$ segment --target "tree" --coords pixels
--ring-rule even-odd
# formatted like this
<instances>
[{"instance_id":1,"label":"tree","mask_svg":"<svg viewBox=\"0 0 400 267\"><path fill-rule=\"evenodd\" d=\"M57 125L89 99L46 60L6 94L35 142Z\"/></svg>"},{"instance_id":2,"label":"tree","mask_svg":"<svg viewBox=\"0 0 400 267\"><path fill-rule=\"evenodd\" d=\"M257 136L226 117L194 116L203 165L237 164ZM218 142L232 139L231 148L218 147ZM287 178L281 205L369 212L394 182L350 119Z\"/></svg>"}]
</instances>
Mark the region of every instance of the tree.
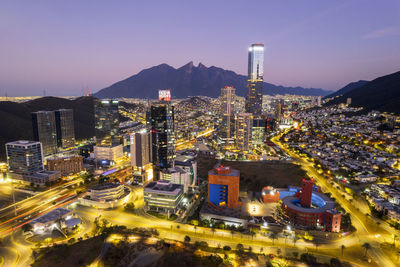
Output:
<instances>
[{"instance_id":1,"label":"tree","mask_svg":"<svg viewBox=\"0 0 400 267\"><path fill-rule=\"evenodd\" d=\"M184 242L188 243L192 240L191 239L190 237L186 235L184 238Z\"/></svg>"},{"instance_id":2,"label":"tree","mask_svg":"<svg viewBox=\"0 0 400 267\"><path fill-rule=\"evenodd\" d=\"M341 267L342 265L342 264L339 259L335 258L331 258L330 263L331 266L336 267Z\"/></svg>"},{"instance_id":3,"label":"tree","mask_svg":"<svg viewBox=\"0 0 400 267\"><path fill-rule=\"evenodd\" d=\"M235 230L231 230L230 232L233 240L233 236L235 232L233 231Z\"/></svg>"},{"instance_id":4,"label":"tree","mask_svg":"<svg viewBox=\"0 0 400 267\"><path fill-rule=\"evenodd\" d=\"M231 247L229 246L225 246L224 245L223 250L228 251L232 250L231 249Z\"/></svg>"},{"instance_id":5,"label":"tree","mask_svg":"<svg viewBox=\"0 0 400 267\"><path fill-rule=\"evenodd\" d=\"M300 260L307 263L311 265L312 264L313 264L317 263L316 257L311 254L307 253L303 253L302 255L301 253Z\"/></svg>"},{"instance_id":6,"label":"tree","mask_svg":"<svg viewBox=\"0 0 400 267\"><path fill-rule=\"evenodd\" d=\"M22 227L22 231L25 232L31 231L33 229L32 225L28 223L29 224L24 224Z\"/></svg>"},{"instance_id":7,"label":"tree","mask_svg":"<svg viewBox=\"0 0 400 267\"><path fill-rule=\"evenodd\" d=\"M216 231L214 227L212 227L211 230L213 234L213 237Z\"/></svg>"},{"instance_id":8,"label":"tree","mask_svg":"<svg viewBox=\"0 0 400 267\"><path fill-rule=\"evenodd\" d=\"M279 248L278 247L277 251L278 257L281 253L281 249Z\"/></svg>"},{"instance_id":9,"label":"tree","mask_svg":"<svg viewBox=\"0 0 400 267\"><path fill-rule=\"evenodd\" d=\"M296 246L296 242L297 242L299 238L295 235L294 234L293 241L294 246Z\"/></svg>"},{"instance_id":10,"label":"tree","mask_svg":"<svg viewBox=\"0 0 400 267\"><path fill-rule=\"evenodd\" d=\"M296 250L295 252L292 252L293 257L297 259L297 258L299 254Z\"/></svg>"},{"instance_id":11,"label":"tree","mask_svg":"<svg viewBox=\"0 0 400 267\"><path fill-rule=\"evenodd\" d=\"M237 243L236 250L239 252L243 252L244 251L244 247L240 242L238 245Z\"/></svg>"},{"instance_id":12,"label":"tree","mask_svg":"<svg viewBox=\"0 0 400 267\"><path fill-rule=\"evenodd\" d=\"M194 225L194 230L196 234L197 229L197 225Z\"/></svg>"},{"instance_id":13,"label":"tree","mask_svg":"<svg viewBox=\"0 0 400 267\"><path fill-rule=\"evenodd\" d=\"M366 257L368 250L371 249L371 245L369 243L365 242L362 246L365 250L364 258L365 257Z\"/></svg>"},{"instance_id":14,"label":"tree","mask_svg":"<svg viewBox=\"0 0 400 267\"><path fill-rule=\"evenodd\" d=\"M342 244L341 247L341 255L343 258L343 254L345 247L346 249L345 245Z\"/></svg>"},{"instance_id":15,"label":"tree","mask_svg":"<svg viewBox=\"0 0 400 267\"><path fill-rule=\"evenodd\" d=\"M271 232L270 235L271 240L272 238L273 246L274 244L274 240L278 238L278 234L274 232Z\"/></svg>"}]
</instances>

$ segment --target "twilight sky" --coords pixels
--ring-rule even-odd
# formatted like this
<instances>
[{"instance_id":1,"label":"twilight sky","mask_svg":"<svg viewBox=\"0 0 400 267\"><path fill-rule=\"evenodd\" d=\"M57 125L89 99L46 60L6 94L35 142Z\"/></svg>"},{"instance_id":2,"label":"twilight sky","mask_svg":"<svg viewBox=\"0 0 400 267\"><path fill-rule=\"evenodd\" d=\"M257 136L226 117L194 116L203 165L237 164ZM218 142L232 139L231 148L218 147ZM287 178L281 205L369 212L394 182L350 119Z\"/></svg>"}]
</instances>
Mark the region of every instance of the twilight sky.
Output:
<instances>
[{"instance_id":1,"label":"twilight sky","mask_svg":"<svg viewBox=\"0 0 400 267\"><path fill-rule=\"evenodd\" d=\"M42 95L45 88L47 95L81 95L83 86L94 92L149 67L163 63L179 67L192 60L196 65L200 62L207 66L215 65L242 74L247 74L247 46L254 42L262 42L266 45L264 77L265 81L286 86L316 87L333 90L339 89L349 82L364 79L370 80L382 75L400 71L400 1L396 0L274 1L231 1L213 0L191 1L133 1L73 0L66 1L54 0L1 0L0 5L0 96L7 92L8 96Z\"/></svg>"}]
</instances>

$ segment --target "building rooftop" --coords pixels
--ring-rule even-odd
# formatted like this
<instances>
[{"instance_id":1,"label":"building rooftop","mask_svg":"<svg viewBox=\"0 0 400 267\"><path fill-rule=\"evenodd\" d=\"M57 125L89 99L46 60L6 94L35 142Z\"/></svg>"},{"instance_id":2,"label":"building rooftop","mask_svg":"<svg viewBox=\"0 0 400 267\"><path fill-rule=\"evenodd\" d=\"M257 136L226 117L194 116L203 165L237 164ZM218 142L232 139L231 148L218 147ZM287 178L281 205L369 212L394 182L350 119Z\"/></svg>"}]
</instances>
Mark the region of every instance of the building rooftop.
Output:
<instances>
[{"instance_id":1,"label":"building rooftop","mask_svg":"<svg viewBox=\"0 0 400 267\"><path fill-rule=\"evenodd\" d=\"M6 145L12 145L25 146L30 145L39 144L41 143L37 141L21 140L17 140L19 141L15 141L7 143Z\"/></svg>"},{"instance_id":2,"label":"building rooftop","mask_svg":"<svg viewBox=\"0 0 400 267\"><path fill-rule=\"evenodd\" d=\"M45 223L54 221L58 219L71 212L72 211L64 208L58 208L45 214L35 219L31 222L31 224L40 223L45 224Z\"/></svg>"},{"instance_id":3,"label":"building rooftop","mask_svg":"<svg viewBox=\"0 0 400 267\"><path fill-rule=\"evenodd\" d=\"M109 189L116 188L122 185L123 184L117 183L106 183L104 184L100 184L96 185L89 189L92 190L105 190Z\"/></svg>"},{"instance_id":4,"label":"building rooftop","mask_svg":"<svg viewBox=\"0 0 400 267\"><path fill-rule=\"evenodd\" d=\"M207 173L210 175L228 176L230 176L239 177L240 173L239 170L233 169L228 166L222 166L222 165L215 168L214 168Z\"/></svg>"},{"instance_id":5,"label":"building rooftop","mask_svg":"<svg viewBox=\"0 0 400 267\"><path fill-rule=\"evenodd\" d=\"M152 193L159 193L172 195L176 195L181 191L183 190L183 185L177 184L173 184L169 181L164 180L161 180L157 181L153 181L149 183L145 186L145 192Z\"/></svg>"}]
</instances>

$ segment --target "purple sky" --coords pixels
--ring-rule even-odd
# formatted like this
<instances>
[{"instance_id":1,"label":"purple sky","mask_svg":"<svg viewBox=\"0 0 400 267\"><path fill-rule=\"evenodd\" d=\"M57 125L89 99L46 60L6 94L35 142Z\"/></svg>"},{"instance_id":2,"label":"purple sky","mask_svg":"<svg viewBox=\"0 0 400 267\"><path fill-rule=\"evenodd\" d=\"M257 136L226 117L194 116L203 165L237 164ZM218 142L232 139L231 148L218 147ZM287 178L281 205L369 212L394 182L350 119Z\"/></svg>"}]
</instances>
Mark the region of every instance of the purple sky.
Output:
<instances>
[{"instance_id":1,"label":"purple sky","mask_svg":"<svg viewBox=\"0 0 400 267\"><path fill-rule=\"evenodd\" d=\"M0 5L0 96L7 92L9 96L42 95L45 88L47 95L82 95L82 87L89 87L93 92L134 74L145 68L164 63L179 67L192 60L197 65L200 61L207 66L214 65L243 74L247 72L247 46L254 42L262 42L266 45L264 79L268 82L289 86L318 87L335 91L349 82L364 79L368 80L400 70L400 0L369 1L365 0L346 0L324 1L318 0L296 1L224 1L220 0L200 1L130 1L72 0L66 1L52 0L44 1L1 0Z\"/></svg>"}]
</instances>

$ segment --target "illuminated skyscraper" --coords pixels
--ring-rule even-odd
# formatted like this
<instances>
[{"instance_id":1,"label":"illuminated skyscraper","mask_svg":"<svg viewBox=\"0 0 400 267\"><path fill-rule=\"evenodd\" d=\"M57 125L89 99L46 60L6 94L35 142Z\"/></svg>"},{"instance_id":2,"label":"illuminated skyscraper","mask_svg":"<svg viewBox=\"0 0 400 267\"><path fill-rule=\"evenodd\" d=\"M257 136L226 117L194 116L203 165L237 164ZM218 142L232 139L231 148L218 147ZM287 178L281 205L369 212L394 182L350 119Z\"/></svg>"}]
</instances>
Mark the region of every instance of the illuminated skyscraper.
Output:
<instances>
[{"instance_id":1,"label":"illuminated skyscraper","mask_svg":"<svg viewBox=\"0 0 400 267\"><path fill-rule=\"evenodd\" d=\"M118 100L100 100L95 102L95 124L96 146L114 146L120 144L120 139L118 131L119 122Z\"/></svg>"},{"instance_id":2,"label":"illuminated skyscraper","mask_svg":"<svg viewBox=\"0 0 400 267\"><path fill-rule=\"evenodd\" d=\"M42 143L43 155L46 156L57 153L57 137L56 132L55 111L39 111L37 112L31 113L32 117L33 135L33 139Z\"/></svg>"},{"instance_id":3,"label":"illuminated skyscraper","mask_svg":"<svg viewBox=\"0 0 400 267\"><path fill-rule=\"evenodd\" d=\"M246 104L246 112L251 113L255 116L258 116L262 114L262 100L263 78L263 74L264 52L264 44L253 44L249 47L248 62L248 82L247 86L248 88L248 92Z\"/></svg>"},{"instance_id":4,"label":"illuminated skyscraper","mask_svg":"<svg viewBox=\"0 0 400 267\"><path fill-rule=\"evenodd\" d=\"M67 148L74 147L75 145L74 121L73 114L73 110L71 109L61 109L55 111L56 130L57 134L57 143L58 147L63 148Z\"/></svg>"},{"instance_id":5,"label":"illuminated skyscraper","mask_svg":"<svg viewBox=\"0 0 400 267\"><path fill-rule=\"evenodd\" d=\"M175 156L175 143L174 120L174 108L170 103L168 98L163 98L163 100L151 106L148 120L151 130L152 150L153 164L161 168L168 168L172 167Z\"/></svg>"},{"instance_id":6,"label":"illuminated skyscraper","mask_svg":"<svg viewBox=\"0 0 400 267\"><path fill-rule=\"evenodd\" d=\"M221 107L222 123L219 131L222 142L229 144L233 138L234 132L234 115L235 93L235 88L227 86L223 88L221 88Z\"/></svg>"},{"instance_id":7,"label":"illuminated skyscraper","mask_svg":"<svg viewBox=\"0 0 400 267\"><path fill-rule=\"evenodd\" d=\"M236 145L238 150L243 153L243 152L247 152L250 150L252 142L252 135L253 119L253 115L250 113L239 113L236 117Z\"/></svg>"}]
</instances>

